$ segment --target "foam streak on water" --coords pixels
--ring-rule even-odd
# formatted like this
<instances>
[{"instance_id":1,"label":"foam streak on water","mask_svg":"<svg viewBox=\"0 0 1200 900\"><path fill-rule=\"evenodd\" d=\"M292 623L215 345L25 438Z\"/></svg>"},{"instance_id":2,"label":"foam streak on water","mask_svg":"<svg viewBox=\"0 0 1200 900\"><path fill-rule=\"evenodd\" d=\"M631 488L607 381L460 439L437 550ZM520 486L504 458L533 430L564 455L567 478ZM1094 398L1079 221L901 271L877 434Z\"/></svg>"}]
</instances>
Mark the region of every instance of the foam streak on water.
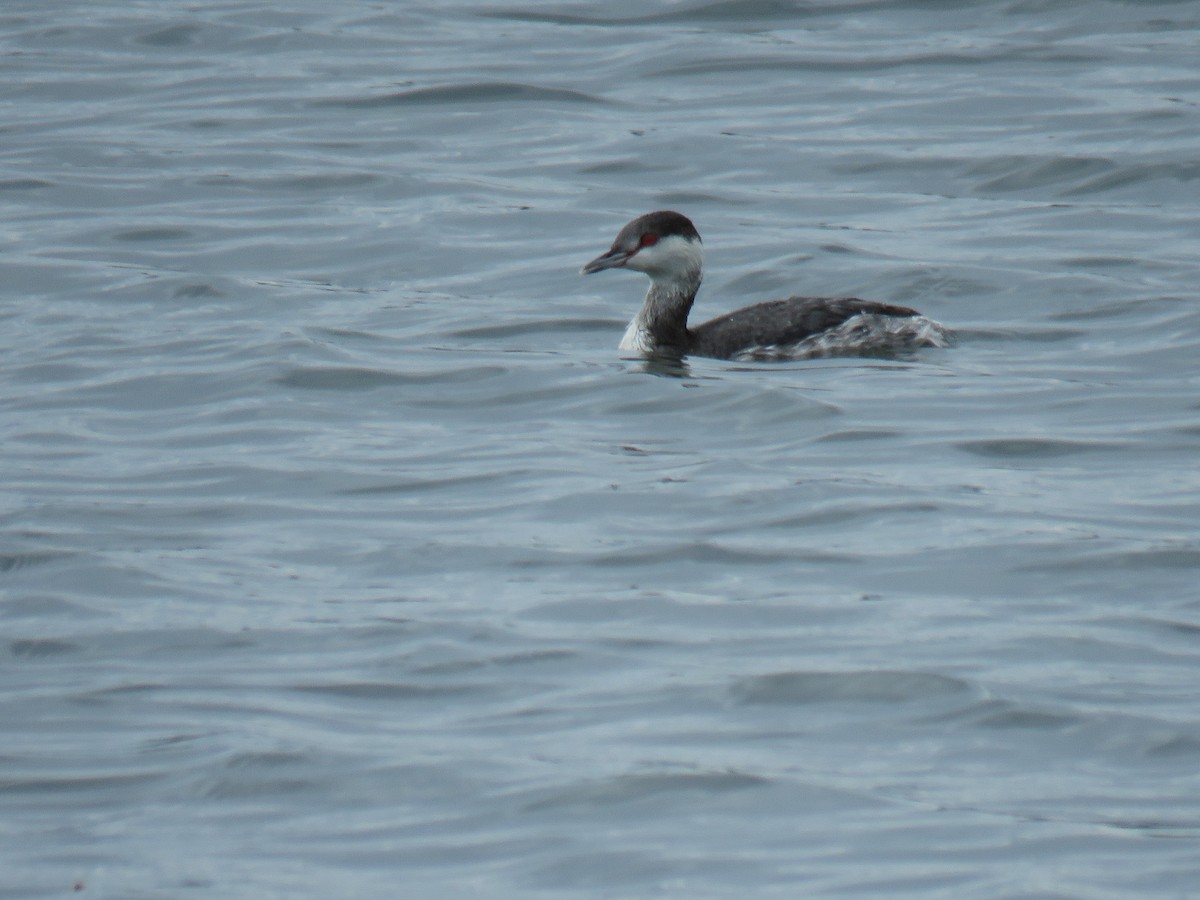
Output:
<instances>
[{"instance_id":1,"label":"foam streak on water","mask_svg":"<svg viewBox=\"0 0 1200 900\"><path fill-rule=\"evenodd\" d=\"M0 897L591 896L1187 897L1200 885L1200 587L1200 331L1196 249L1200 244L1198 17L1191 3L528 3L103 3L7 4L1 12L0 229ZM822 359L777 364L622 360L616 346L645 289L631 272L584 282L575 273L636 213L677 207L703 233L709 268L696 316L788 294L856 296L914 307L953 330L956 343L902 360Z\"/></svg>"}]
</instances>

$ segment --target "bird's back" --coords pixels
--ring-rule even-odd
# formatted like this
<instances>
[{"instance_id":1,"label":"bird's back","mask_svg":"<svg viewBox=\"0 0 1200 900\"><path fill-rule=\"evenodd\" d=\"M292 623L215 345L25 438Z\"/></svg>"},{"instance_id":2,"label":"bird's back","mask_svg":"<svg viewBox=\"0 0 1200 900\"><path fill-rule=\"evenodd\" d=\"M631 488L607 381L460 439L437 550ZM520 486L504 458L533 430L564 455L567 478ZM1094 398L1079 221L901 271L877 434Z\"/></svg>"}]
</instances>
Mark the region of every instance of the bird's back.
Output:
<instances>
[{"instance_id":1,"label":"bird's back","mask_svg":"<svg viewBox=\"0 0 1200 900\"><path fill-rule=\"evenodd\" d=\"M919 317L919 313L909 308L854 298L810 298L798 297L763 302L717 317L691 329L691 354L726 359L741 357L752 358L780 355L783 348L792 347L818 335L831 332L858 316L904 319Z\"/></svg>"}]
</instances>

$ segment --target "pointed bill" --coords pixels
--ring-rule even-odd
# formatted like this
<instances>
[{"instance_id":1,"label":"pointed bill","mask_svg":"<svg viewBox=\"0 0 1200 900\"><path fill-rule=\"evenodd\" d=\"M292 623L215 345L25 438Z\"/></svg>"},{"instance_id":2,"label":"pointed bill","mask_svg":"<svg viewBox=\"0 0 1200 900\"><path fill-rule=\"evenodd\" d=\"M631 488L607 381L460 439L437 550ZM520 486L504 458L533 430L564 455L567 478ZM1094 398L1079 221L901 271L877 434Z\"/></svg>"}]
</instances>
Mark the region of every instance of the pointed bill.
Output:
<instances>
[{"instance_id":1,"label":"pointed bill","mask_svg":"<svg viewBox=\"0 0 1200 900\"><path fill-rule=\"evenodd\" d=\"M594 259L582 267L579 274L589 274L610 268L623 267L633 254L623 249L614 248Z\"/></svg>"}]
</instances>

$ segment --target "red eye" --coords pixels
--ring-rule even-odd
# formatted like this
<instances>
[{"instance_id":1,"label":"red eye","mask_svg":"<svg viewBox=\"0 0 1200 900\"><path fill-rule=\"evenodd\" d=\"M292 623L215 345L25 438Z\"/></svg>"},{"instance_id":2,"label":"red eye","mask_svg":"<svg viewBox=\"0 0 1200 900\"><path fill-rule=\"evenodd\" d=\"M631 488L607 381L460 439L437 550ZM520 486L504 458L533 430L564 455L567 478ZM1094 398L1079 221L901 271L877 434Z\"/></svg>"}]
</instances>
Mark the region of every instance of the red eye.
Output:
<instances>
[{"instance_id":1,"label":"red eye","mask_svg":"<svg viewBox=\"0 0 1200 900\"><path fill-rule=\"evenodd\" d=\"M653 233L647 233L641 236L640 245L642 247L649 247L655 245L658 240L658 236Z\"/></svg>"}]
</instances>

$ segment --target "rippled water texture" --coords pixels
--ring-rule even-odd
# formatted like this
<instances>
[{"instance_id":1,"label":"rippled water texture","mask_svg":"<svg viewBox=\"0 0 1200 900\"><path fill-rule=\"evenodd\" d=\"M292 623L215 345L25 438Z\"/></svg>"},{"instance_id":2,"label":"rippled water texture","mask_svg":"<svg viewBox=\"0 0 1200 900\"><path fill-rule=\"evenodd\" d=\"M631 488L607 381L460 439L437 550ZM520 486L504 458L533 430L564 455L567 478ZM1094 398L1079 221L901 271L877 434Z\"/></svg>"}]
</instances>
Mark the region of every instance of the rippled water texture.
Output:
<instances>
[{"instance_id":1,"label":"rippled water texture","mask_svg":"<svg viewBox=\"0 0 1200 900\"><path fill-rule=\"evenodd\" d=\"M1 8L0 326L0 897L720 897L1195 897L1200 883L1200 323L1196 274L1200 233L1200 10L1195 3L929 2L386 3L9 2ZM913 306L956 330L958 345L903 361L837 359L770 365L693 360L681 368L620 358L615 346L645 287L631 272L576 275L631 216L664 206L688 213L704 236L709 268L697 316L791 293L853 295Z\"/></svg>"}]
</instances>

